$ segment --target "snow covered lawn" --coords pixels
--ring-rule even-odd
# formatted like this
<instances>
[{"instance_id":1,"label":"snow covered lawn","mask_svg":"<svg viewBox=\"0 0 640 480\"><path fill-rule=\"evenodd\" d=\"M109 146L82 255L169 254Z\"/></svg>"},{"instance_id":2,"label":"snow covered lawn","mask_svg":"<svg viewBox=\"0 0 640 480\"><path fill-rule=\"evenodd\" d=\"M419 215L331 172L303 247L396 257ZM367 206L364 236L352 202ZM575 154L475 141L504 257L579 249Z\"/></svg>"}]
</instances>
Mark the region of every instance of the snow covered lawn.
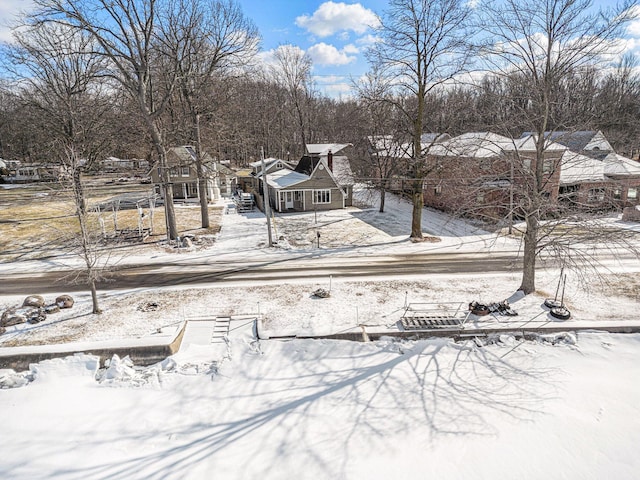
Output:
<instances>
[{"instance_id":1,"label":"snow covered lawn","mask_svg":"<svg viewBox=\"0 0 640 480\"><path fill-rule=\"evenodd\" d=\"M630 480L638 478L640 428L640 335L582 334L551 337L532 342L504 336L480 347L472 340L459 344L446 340L363 343L324 340L254 341L249 330L237 329L224 353L201 350L195 355L180 352L172 362L137 371L118 362L96 381L96 359L86 356L43 362L32 370L33 381L24 387L0 391L1 452L0 478L33 479L319 479L541 479L545 478Z\"/></svg>"}]
</instances>

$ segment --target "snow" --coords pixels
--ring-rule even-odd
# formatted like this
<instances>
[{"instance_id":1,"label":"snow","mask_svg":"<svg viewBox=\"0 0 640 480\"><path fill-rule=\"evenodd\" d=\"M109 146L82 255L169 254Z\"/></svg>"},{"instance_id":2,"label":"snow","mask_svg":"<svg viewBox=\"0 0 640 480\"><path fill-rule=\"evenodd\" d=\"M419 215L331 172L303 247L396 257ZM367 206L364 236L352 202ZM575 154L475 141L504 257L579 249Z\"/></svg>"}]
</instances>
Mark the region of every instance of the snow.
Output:
<instances>
[{"instance_id":1,"label":"snow","mask_svg":"<svg viewBox=\"0 0 640 480\"><path fill-rule=\"evenodd\" d=\"M211 330L191 330L177 354L151 367L137 367L127 358L113 358L102 369L96 356L83 354L35 363L27 373L0 369L1 478L127 479L306 479L503 478L636 479L640 463L635 447L640 443L640 362L640 334L552 333L528 341L498 329L528 328L539 324L598 326L616 323L637 324L638 261L611 261L609 279L618 283L608 286L569 271L565 298L574 318L564 323L553 320L541 305L546 296L554 297L560 272L540 269L538 294L514 296L520 273L473 275L425 275L348 279L330 278L178 288L99 292L104 315L90 316L90 300L86 294L76 295L76 306L40 324L11 327L0 338L0 351L48 351L60 348L170 342L185 319L205 314L233 315L227 340L217 345L201 341ZM357 254L373 257L396 254L457 251L480 255L518 250L518 240L489 233L425 208L425 233L439 236L440 242L416 244L407 241L408 203L390 197L385 215L365 207L316 214L303 214L276 218L280 248L266 249L266 223L261 213L223 215L223 228L213 247L199 251L126 253L119 262L194 262L271 262L320 254L329 263ZM519 317L470 318L469 329L491 324L499 332L486 338L456 342L449 339L397 340L387 337L369 343L331 340L255 340L254 328L269 336L335 333L346 331L393 331L406 303L496 301L509 298ZM75 263L70 257L47 261L0 265L0 273L58 269ZM323 232L321 249L305 241L318 227ZM0 296L0 307L20 302L23 297ZM330 298L311 298L314 290L331 287ZM140 305L157 301L158 311L142 311Z\"/></svg>"},{"instance_id":2,"label":"snow","mask_svg":"<svg viewBox=\"0 0 640 480\"><path fill-rule=\"evenodd\" d=\"M585 333L567 341L520 341L508 335L480 347L471 340L457 344L447 340L362 343L329 340L255 341L248 331L236 331L231 337L229 352L217 357L200 352L200 366L182 362L178 353L175 364L136 370L125 361L117 360L106 370L96 371L96 359L87 355L40 363L31 374L35 378L25 387L0 391L0 418L5 434L0 439L3 454L0 477L16 479L65 478L155 479L208 478L242 479L395 478L481 479L510 478L635 479L640 465L635 446L640 442L640 391L639 336Z\"/></svg>"}]
</instances>

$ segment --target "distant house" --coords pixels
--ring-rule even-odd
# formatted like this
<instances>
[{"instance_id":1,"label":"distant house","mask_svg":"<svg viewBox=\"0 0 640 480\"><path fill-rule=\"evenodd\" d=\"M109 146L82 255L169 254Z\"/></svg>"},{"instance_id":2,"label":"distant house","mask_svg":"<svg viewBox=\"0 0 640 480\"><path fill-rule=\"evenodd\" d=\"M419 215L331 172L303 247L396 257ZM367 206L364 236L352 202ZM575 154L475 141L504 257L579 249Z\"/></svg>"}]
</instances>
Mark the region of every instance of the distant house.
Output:
<instances>
[{"instance_id":1,"label":"distant house","mask_svg":"<svg viewBox=\"0 0 640 480\"><path fill-rule=\"evenodd\" d=\"M169 180L173 185L173 198L181 200L194 200L200 198L200 186L198 180L196 165L196 154L194 146L180 146L167 149L167 165L169 169ZM203 171L206 182L206 194L208 201L216 200L223 196L231 196L233 191L236 180L235 174L230 168L217 162L205 153L202 160ZM151 169L150 174L158 194L162 195L160 168L157 161Z\"/></svg>"},{"instance_id":2,"label":"distant house","mask_svg":"<svg viewBox=\"0 0 640 480\"><path fill-rule=\"evenodd\" d=\"M139 159L122 159L111 156L102 161L102 170L106 172L125 172L133 170L149 170L149 163L147 160Z\"/></svg>"},{"instance_id":3,"label":"distant house","mask_svg":"<svg viewBox=\"0 0 640 480\"><path fill-rule=\"evenodd\" d=\"M9 173L6 179L7 182L14 183L54 182L60 179L63 171L61 166L37 164L24 165L18 162L7 162L9 165Z\"/></svg>"}]
</instances>

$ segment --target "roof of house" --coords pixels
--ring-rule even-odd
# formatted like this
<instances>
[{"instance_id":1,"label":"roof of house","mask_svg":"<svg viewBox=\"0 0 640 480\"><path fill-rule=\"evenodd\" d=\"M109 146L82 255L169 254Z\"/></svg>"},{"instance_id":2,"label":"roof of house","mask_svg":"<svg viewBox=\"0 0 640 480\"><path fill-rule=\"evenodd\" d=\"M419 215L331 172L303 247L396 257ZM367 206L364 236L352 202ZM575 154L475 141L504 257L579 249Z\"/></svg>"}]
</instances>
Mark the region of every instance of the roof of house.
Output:
<instances>
[{"instance_id":1,"label":"roof of house","mask_svg":"<svg viewBox=\"0 0 640 480\"><path fill-rule=\"evenodd\" d=\"M264 165L267 170L274 164L280 161L285 167L289 169L293 169L294 167L293 163L285 160L273 157L268 158L264 159ZM262 163L262 160L258 160L250 163L249 166L253 168L257 167L261 167Z\"/></svg>"},{"instance_id":2,"label":"roof of house","mask_svg":"<svg viewBox=\"0 0 640 480\"><path fill-rule=\"evenodd\" d=\"M618 154L612 153L604 158L603 162L605 175L615 177L619 177L640 176L640 162L635 161Z\"/></svg>"},{"instance_id":3,"label":"roof of house","mask_svg":"<svg viewBox=\"0 0 640 480\"><path fill-rule=\"evenodd\" d=\"M565 185L586 182L593 182L606 181L604 164L602 161L577 153L567 150L563 155L561 159L560 179L560 183Z\"/></svg>"},{"instance_id":4,"label":"roof of house","mask_svg":"<svg viewBox=\"0 0 640 480\"><path fill-rule=\"evenodd\" d=\"M188 164L195 162L196 158L196 151L194 146L186 145L181 146L170 147L167 151L167 153L172 153L179 159L181 163ZM212 157L208 153L204 152L202 156L203 163L208 163L214 161Z\"/></svg>"},{"instance_id":5,"label":"roof of house","mask_svg":"<svg viewBox=\"0 0 640 480\"><path fill-rule=\"evenodd\" d=\"M499 155L504 151L511 151L515 149L516 141L507 137L489 132L470 132L458 136L440 144L436 144L431 147L429 151L430 154L446 156L481 157L491 157Z\"/></svg>"},{"instance_id":6,"label":"roof of house","mask_svg":"<svg viewBox=\"0 0 640 480\"><path fill-rule=\"evenodd\" d=\"M289 187L303 182L309 180L310 176L302 173L286 169L282 169L275 172L268 174L267 179L267 183L274 188L280 189Z\"/></svg>"},{"instance_id":7,"label":"roof of house","mask_svg":"<svg viewBox=\"0 0 640 480\"><path fill-rule=\"evenodd\" d=\"M612 147L600 131L586 130L580 131L559 131L545 132L545 137L566 147L575 152L581 152L586 150L590 143L594 142L595 137L600 137L597 145L592 145L593 150L598 150L613 151ZM530 136L534 132L524 132L521 138L526 136Z\"/></svg>"},{"instance_id":8,"label":"roof of house","mask_svg":"<svg viewBox=\"0 0 640 480\"><path fill-rule=\"evenodd\" d=\"M421 136L421 143L424 144L437 143L441 143L450 139L452 137L446 133L423 133Z\"/></svg>"},{"instance_id":9,"label":"roof of house","mask_svg":"<svg viewBox=\"0 0 640 480\"><path fill-rule=\"evenodd\" d=\"M355 184L354 175L351 169L349 159L343 156L334 156L332 162L332 167L331 172L336 181L339 186L351 185ZM301 158L301 159L295 169L296 172L311 176L312 172L316 169L317 165L322 162L327 166L325 161L319 157L306 155Z\"/></svg>"},{"instance_id":10,"label":"roof of house","mask_svg":"<svg viewBox=\"0 0 640 480\"><path fill-rule=\"evenodd\" d=\"M329 143L327 144L306 144L306 150L309 155L318 156L322 156L327 155L330 150L334 155L352 144L345 144Z\"/></svg>"}]
</instances>

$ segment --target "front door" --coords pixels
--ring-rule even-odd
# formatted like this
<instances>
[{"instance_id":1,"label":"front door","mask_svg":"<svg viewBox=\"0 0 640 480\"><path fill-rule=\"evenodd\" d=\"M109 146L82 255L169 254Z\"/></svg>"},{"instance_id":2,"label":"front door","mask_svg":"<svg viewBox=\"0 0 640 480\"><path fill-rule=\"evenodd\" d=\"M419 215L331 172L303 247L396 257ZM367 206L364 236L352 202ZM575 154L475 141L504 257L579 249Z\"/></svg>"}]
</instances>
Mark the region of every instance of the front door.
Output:
<instances>
[{"instance_id":1,"label":"front door","mask_svg":"<svg viewBox=\"0 0 640 480\"><path fill-rule=\"evenodd\" d=\"M288 209L292 209L294 208L293 197L293 192L289 191L288 191L286 192L285 193L285 208Z\"/></svg>"}]
</instances>

